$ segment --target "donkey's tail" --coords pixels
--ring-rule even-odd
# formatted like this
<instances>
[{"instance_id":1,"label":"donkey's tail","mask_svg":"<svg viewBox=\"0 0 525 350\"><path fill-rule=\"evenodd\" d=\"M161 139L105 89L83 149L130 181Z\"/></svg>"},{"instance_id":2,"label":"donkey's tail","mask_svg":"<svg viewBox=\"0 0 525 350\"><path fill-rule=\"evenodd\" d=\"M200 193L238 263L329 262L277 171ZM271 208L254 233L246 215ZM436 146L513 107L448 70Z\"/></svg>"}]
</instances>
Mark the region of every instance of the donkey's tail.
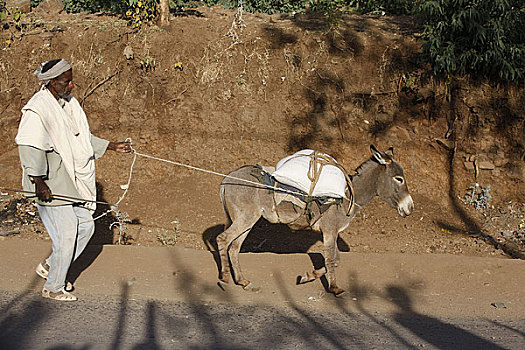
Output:
<instances>
[{"instance_id":1,"label":"donkey's tail","mask_svg":"<svg viewBox=\"0 0 525 350\"><path fill-rule=\"evenodd\" d=\"M225 225L225 229L229 228L231 226L232 222L231 216L230 216L228 208L226 203L225 196L226 186L223 186L225 185L221 183L219 193L221 202L223 206L224 212L225 212L227 221Z\"/></svg>"}]
</instances>

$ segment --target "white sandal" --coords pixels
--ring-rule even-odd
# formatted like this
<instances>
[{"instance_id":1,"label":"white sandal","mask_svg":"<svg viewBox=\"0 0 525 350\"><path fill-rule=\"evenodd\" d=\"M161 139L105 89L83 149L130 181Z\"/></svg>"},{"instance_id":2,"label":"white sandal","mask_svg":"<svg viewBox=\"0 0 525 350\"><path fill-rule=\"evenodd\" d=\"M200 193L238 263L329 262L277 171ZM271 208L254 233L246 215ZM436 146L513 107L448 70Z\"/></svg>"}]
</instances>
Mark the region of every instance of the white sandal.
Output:
<instances>
[{"instance_id":1,"label":"white sandal","mask_svg":"<svg viewBox=\"0 0 525 350\"><path fill-rule=\"evenodd\" d=\"M41 278L46 279L47 279L49 271L49 265L47 264L45 260L43 262L38 265L35 271Z\"/></svg>"},{"instance_id":2,"label":"white sandal","mask_svg":"<svg viewBox=\"0 0 525 350\"><path fill-rule=\"evenodd\" d=\"M63 289L57 292L51 292L48 290L44 288L42 291L42 297L47 298L59 301L77 301L78 299L76 296L68 292Z\"/></svg>"},{"instance_id":3,"label":"white sandal","mask_svg":"<svg viewBox=\"0 0 525 350\"><path fill-rule=\"evenodd\" d=\"M42 278L46 280L48 276L50 267L47 263L45 259L43 262L39 264L35 270L36 273ZM72 283L68 281L66 281L65 291L70 292L74 291L74 287Z\"/></svg>"}]
</instances>

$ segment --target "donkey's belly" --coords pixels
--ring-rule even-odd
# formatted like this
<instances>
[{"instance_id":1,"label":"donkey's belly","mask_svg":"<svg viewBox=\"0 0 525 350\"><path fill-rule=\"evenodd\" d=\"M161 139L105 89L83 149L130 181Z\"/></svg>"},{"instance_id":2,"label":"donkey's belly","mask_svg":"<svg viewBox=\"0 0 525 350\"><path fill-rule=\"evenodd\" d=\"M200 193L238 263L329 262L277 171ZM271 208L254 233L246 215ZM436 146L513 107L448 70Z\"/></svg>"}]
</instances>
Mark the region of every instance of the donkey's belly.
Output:
<instances>
[{"instance_id":1,"label":"donkey's belly","mask_svg":"<svg viewBox=\"0 0 525 350\"><path fill-rule=\"evenodd\" d=\"M280 223L288 225L291 229L301 229L308 228L309 224L304 213L304 208L299 207L290 202L282 201L277 207L273 206L271 212L266 212L262 215L266 218L265 219L272 223Z\"/></svg>"},{"instance_id":2,"label":"donkey's belly","mask_svg":"<svg viewBox=\"0 0 525 350\"><path fill-rule=\"evenodd\" d=\"M304 215L300 217L293 222L288 224L289 227L293 230L299 230L311 228L305 216Z\"/></svg>"}]
</instances>

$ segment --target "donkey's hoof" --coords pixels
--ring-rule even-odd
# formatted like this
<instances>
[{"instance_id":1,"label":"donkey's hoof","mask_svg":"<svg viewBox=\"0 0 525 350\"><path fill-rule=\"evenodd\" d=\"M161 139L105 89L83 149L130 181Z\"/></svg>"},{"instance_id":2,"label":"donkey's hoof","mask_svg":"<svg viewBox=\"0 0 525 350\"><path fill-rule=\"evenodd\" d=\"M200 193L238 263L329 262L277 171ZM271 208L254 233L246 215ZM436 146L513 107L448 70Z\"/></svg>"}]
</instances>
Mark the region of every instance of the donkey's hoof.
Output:
<instances>
[{"instance_id":1,"label":"donkey's hoof","mask_svg":"<svg viewBox=\"0 0 525 350\"><path fill-rule=\"evenodd\" d=\"M297 277L297 284L302 284L314 281L315 279L315 277L308 273L305 274Z\"/></svg>"},{"instance_id":2,"label":"donkey's hoof","mask_svg":"<svg viewBox=\"0 0 525 350\"><path fill-rule=\"evenodd\" d=\"M345 294L345 290L339 289L341 290L339 290L336 292L334 292L334 295L337 297L341 297Z\"/></svg>"},{"instance_id":3,"label":"donkey's hoof","mask_svg":"<svg viewBox=\"0 0 525 350\"><path fill-rule=\"evenodd\" d=\"M247 285L243 285L243 289L246 291L256 292L254 293L256 293L260 291L260 289L259 287L255 287L250 281Z\"/></svg>"},{"instance_id":4,"label":"donkey's hoof","mask_svg":"<svg viewBox=\"0 0 525 350\"><path fill-rule=\"evenodd\" d=\"M228 281L220 280L217 283L218 287L222 289L224 292L225 290L229 285Z\"/></svg>"},{"instance_id":5,"label":"donkey's hoof","mask_svg":"<svg viewBox=\"0 0 525 350\"><path fill-rule=\"evenodd\" d=\"M331 292L337 297L338 297L342 296L345 292L346 291L338 287L330 287L330 292Z\"/></svg>"}]
</instances>

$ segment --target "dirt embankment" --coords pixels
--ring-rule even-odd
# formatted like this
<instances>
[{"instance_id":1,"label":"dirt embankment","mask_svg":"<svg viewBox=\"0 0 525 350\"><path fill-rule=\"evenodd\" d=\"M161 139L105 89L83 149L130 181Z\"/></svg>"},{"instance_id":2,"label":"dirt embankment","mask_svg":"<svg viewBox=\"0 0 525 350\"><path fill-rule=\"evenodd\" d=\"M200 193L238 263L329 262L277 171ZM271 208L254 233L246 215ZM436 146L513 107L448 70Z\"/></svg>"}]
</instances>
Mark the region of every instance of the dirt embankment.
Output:
<instances>
[{"instance_id":1,"label":"dirt embankment","mask_svg":"<svg viewBox=\"0 0 525 350\"><path fill-rule=\"evenodd\" d=\"M444 253L486 256L500 256L513 251L522 253L525 185L523 90L460 81L453 86L433 81L427 67L419 64L420 30L411 18L348 16L337 28L330 30L319 17L239 14L217 8L200 8L191 15L173 18L169 28L148 27L135 32L118 18L99 15L35 12L26 16L22 32L8 24L1 30L0 95L0 187L20 188L20 170L15 139L21 109L38 87L32 72L45 60L62 57L73 63L76 86L74 93L86 110L93 134L112 140L132 139L137 151L224 174L245 164L273 164L286 155L305 147L330 153L348 169L354 169L369 156L368 146L373 143L382 150L394 145L396 158L403 164L416 207L413 216L403 219L377 199L364 209L341 236L340 250L363 252ZM213 248L214 237L223 229L224 219L217 192L221 177L139 157L134 167L130 190L118 209L127 220L125 241L132 244L151 245L172 244L199 249ZM319 236L308 232L297 233L261 222L245 243L245 251L302 252L320 249ZM115 203L121 194L131 165L131 157L109 154L98 162L99 200ZM481 211L465 203L468 188L478 182L485 190L490 184L491 208ZM45 237L29 206L29 225L4 219L3 230L19 231L23 238ZM112 243L119 239L117 227L108 228L115 216L99 219L94 243ZM13 200L2 196L4 208Z\"/></svg>"}]
</instances>

